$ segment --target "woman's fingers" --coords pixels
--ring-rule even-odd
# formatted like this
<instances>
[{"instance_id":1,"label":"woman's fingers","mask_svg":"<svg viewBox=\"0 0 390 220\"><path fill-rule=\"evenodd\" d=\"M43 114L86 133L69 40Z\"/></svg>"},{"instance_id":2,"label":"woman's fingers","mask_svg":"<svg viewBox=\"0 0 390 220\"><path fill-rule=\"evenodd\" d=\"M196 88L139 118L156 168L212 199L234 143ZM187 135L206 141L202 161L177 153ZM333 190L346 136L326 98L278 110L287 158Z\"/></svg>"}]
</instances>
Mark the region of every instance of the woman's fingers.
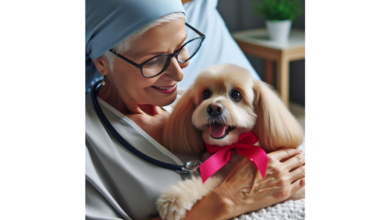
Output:
<instances>
[{"instance_id":1,"label":"woman's fingers","mask_svg":"<svg viewBox=\"0 0 390 220\"><path fill-rule=\"evenodd\" d=\"M303 150L296 148L298 149L293 149L289 148L291 149L281 149L268 154L268 156L273 158L278 161L280 161L284 159L287 159L293 156L301 153L302 151Z\"/></svg>"},{"instance_id":2,"label":"woman's fingers","mask_svg":"<svg viewBox=\"0 0 390 220\"><path fill-rule=\"evenodd\" d=\"M305 165L300 167L299 167L291 172L290 173L290 181L293 182L294 182L305 177Z\"/></svg>"},{"instance_id":3,"label":"woman's fingers","mask_svg":"<svg viewBox=\"0 0 390 220\"><path fill-rule=\"evenodd\" d=\"M293 157L292 157L283 163L286 169L289 171L293 170L304 165L305 165L305 155L303 154L299 154L301 155L297 155Z\"/></svg>"},{"instance_id":4,"label":"woman's fingers","mask_svg":"<svg viewBox=\"0 0 390 220\"><path fill-rule=\"evenodd\" d=\"M296 181L291 184L291 195L292 195L298 191L300 189L305 186L305 178L301 178L303 179L300 179Z\"/></svg>"}]
</instances>

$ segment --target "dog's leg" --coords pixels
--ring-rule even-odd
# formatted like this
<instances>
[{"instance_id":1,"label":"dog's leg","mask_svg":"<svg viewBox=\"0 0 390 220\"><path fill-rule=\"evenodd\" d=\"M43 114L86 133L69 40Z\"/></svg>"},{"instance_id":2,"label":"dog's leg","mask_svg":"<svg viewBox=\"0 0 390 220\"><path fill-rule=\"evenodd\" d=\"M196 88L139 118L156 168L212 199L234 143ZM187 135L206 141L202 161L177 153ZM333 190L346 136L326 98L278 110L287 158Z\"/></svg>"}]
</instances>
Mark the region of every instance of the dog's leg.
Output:
<instances>
[{"instance_id":1,"label":"dog's leg","mask_svg":"<svg viewBox=\"0 0 390 220\"><path fill-rule=\"evenodd\" d=\"M183 218L188 210L190 210L195 203L202 198L221 183L222 178L216 177L210 177L203 185L201 178L197 177L198 178L193 178L182 181L168 189L168 191L163 194L158 198L156 203L160 216L164 220L179 220Z\"/></svg>"}]
</instances>

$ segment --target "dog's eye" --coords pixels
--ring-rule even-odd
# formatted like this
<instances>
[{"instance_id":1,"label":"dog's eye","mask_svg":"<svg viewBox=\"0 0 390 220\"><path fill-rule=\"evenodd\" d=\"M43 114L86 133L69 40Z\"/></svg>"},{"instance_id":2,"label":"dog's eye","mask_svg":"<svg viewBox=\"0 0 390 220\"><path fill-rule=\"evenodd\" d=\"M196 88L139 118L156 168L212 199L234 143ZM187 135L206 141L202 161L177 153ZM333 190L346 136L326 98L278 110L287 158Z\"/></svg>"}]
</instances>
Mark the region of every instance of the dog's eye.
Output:
<instances>
[{"instance_id":1,"label":"dog's eye","mask_svg":"<svg viewBox=\"0 0 390 220\"><path fill-rule=\"evenodd\" d=\"M235 101L240 101L242 98L241 93L237 90L232 90L230 94L230 97Z\"/></svg>"},{"instance_id":2,"label":"dog's eye","mask_svg":"<svg viewBox=\"0 0 390 220\"><path fill-rule=\"evenodd\" d=\"M204 100L208 99L211 95L211 91L207 90L205 90L204 92L203 90L202 99Z\"/></svg>"}]
</instances>

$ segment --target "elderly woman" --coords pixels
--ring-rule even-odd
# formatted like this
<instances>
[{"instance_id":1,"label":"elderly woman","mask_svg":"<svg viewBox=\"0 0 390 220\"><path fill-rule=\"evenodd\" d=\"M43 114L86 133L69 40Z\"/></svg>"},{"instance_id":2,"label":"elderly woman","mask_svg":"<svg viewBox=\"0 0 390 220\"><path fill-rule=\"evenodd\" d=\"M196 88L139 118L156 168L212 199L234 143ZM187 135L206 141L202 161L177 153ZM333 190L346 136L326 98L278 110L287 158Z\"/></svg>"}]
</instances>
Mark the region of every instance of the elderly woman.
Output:
<instances>
[{"instance_id":1,"label":"elderly woman","mask_svg":"<svg viewBox=\"0 0 390 220\"><path fill-rule=\"evenodd\" d=\"M155 202L158 196L170 186L183 179L178 173L150 163L131 152L110 132L106 124L103 124L94 107L93 100L97 100L103 115L124 140L129 143L142 153L159 161L167 163L181 165L190 158L186 155L174 155L162 146L162 131L169 114L163 107L173 103L177 95L177 83L184 78L182 69L190 65L191 59L202 46L203 34L185 22L185 12L180 0L86 0L86 67L87 77L93 78L98 74L103 78L100 87L96 86L87 96L86 103L86 219L150 219L158 217ZM236 166L222 184L198 202L187 213L184 219L226 219L285 200L305 184L303 175L298 176L288 172L302 166L293 157L304 159L299 150L281 150L268 154L269 160L266 176L270 176L275 181L264 181L249 161L245 159ZM248 190L255 181L256 185L255 190ZM191 159L197 159L195 155Z\"/></svg>"}]
</instances>

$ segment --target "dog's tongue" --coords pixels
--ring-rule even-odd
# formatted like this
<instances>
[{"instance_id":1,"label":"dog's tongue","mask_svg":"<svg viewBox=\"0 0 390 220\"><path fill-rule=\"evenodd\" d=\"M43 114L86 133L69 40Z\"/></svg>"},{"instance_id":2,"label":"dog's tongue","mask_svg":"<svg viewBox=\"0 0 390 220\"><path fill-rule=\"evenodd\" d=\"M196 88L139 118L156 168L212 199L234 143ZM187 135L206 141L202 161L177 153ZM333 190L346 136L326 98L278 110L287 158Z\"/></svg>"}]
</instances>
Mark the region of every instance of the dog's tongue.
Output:
<instances>
[{"instance_id":1,"label":"dog's tongue","mask_svg":"<svg viewBox=\"0 0 390 220\"><path fill-rule=\"evenodd\" d=\"M226 125L210 125L210 132L213 137L218 138L222 137L225 133L225 130L229 127Z\"/></svg>"}]
</instances>

